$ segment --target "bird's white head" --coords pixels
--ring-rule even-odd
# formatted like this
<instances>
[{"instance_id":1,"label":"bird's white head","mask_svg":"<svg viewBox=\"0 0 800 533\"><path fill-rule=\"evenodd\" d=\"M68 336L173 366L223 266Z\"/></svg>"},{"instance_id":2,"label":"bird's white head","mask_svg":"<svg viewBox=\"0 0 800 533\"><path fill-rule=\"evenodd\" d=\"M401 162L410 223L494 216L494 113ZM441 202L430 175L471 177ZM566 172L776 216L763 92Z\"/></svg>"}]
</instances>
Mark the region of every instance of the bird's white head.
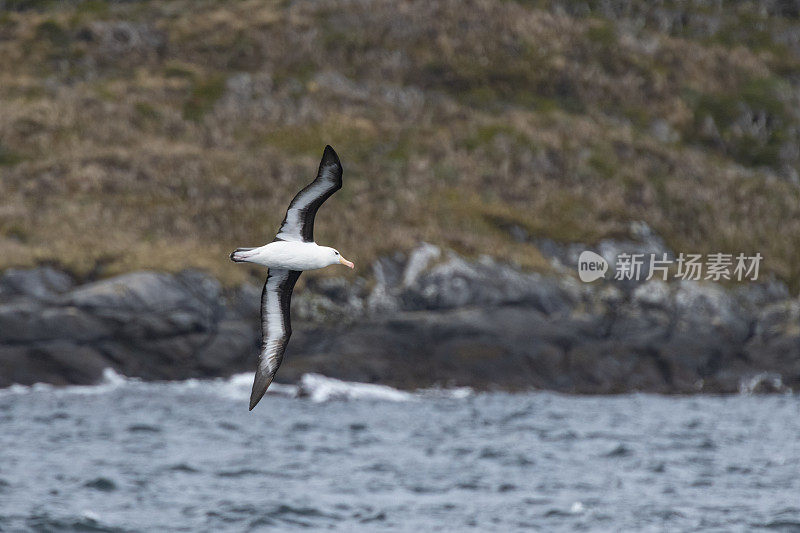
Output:
<instances>
[{"instance_id":1,"label":"bird's white head","mask_svg":"<svg viewBox=\"0 0 800 533\"><path fill-rule=\"evenodd\" d=\"M325 247L325 250L328 252L329 256L330 265L341 264L346 266L354 270L354 264L341 256L340 252L334 249L329 247Z\"/></svg>"}]
</instances>

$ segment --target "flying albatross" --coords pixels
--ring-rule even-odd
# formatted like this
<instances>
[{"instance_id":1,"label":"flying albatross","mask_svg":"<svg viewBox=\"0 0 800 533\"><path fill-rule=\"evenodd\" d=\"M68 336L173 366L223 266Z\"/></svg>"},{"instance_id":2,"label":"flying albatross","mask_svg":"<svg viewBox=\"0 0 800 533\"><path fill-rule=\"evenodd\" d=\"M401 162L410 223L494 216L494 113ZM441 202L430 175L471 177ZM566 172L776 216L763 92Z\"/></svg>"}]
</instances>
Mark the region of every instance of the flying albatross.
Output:
<instances>
[{"instance_id":1,"label":"flying albatross","mask_svg":"<svg viewBox=\"0 0 800 533\"><path fill-rule=\"evenodd\" d=\"M271 383L282 361L286 347L292 332L290 322L290 304L293 288L302 271L322 268L329 265L342 264L354 269L353 263L343 258L338 251L332 248L317 245L313 238L314 218L319 207L333 194L342 187L342 167L338 156L330 146L326 145L316 178L298 193L291 202L278 232L273 242L257 248L238 248L229 255L234 262L250 262L268 267L268 275L262 292L261 307L262 342L251 396L249 410L253 409L263 396Z\"/></svg>"}]
</instances>

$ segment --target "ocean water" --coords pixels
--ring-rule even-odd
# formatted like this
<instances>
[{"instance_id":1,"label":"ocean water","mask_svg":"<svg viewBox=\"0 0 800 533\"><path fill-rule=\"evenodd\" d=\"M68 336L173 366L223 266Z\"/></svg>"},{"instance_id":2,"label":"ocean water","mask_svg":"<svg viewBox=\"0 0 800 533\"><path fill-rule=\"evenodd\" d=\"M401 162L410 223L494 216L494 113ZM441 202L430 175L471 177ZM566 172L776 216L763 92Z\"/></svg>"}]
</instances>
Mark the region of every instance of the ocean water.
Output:
<instances>
[{"instance_id":1,"label":"ocean water","mask_svg":"<svg viewBox=\"0 0 800 533\"><path fill-rule=\"evenodd\" d=\"M285 531L298 529L354 531L720 531L800 531L800 396L666 397L640 394L609 397L578 397L544 393L509 394L432 391L411 394L306 375L301 398L296 388L278 387L279 395L267 395L252 413L247 411L250 375L217 381L149 384L109 376L107 384L91 387L17 387L0 391L0 531Z\"/></svg>"}]
</instances>

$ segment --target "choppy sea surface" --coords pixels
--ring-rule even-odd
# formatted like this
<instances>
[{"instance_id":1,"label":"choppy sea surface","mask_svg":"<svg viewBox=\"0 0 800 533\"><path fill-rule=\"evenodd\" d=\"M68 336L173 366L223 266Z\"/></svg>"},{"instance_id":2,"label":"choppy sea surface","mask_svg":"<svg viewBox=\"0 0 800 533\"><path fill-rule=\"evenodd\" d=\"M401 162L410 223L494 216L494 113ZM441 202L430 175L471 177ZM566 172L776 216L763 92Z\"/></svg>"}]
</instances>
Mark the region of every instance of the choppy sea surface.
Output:
<instances>
[{"instance_id":1,"label":"choppy sea surface","mask_svg":"<svg viewBox=\"0 0 800 533\"><path fill-rule=\"evenodd\" d=\"M318 376L305 376L300 397L296 388L277 387L279 394L266 396L252 413L247 411L250 375L224 380L153 384L126 380L110 375L104 385L89 387L14 387L0 392L0 531L279 531L299 529L357 531L754 531L800 531L800 397L790 395L666 397L640 394L609 397L575 397L549 393L473 394L466 390L405 393L386 388L343 383Z\"/></svg>"}]
</instances>

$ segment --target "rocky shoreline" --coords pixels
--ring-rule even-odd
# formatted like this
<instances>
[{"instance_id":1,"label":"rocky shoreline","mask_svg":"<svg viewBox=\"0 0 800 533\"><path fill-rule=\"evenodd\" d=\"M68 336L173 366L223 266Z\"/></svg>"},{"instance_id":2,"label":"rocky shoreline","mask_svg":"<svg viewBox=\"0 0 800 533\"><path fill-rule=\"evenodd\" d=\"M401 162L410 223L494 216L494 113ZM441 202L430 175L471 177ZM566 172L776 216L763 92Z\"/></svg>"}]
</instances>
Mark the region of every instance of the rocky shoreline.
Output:
<instances>
[{"instance_id":1,"label":"rocky shoreline","mask_svg":"<svg viewBox=\"0 0 800 533\"><path fill-rule=\"evenodd\" d=\"M374 263L370 279L309 279L293 300L293 337L277 381L296 382L304 373L314 372L345 380L380 383L406 389L440 386L468 386L480 390L543 389L583 394L631 392L686 393L783 392L800 387L800 303L781 283L749 283L730 288L711 283L650 281L629 284L604 280L584 285L565 270L548 275L524 272L486 257L473 261L424 243L409 254L382 259ZM176 274L139 272L79 285L68 275L48 266L30 270L8 270L0 276L0 388L16 383L89 384L99 382L106 367L124 375L153 381L223 376L252 369L259 341L258 311L261 287L246 285L226 292L216 280L195 270Z\"/></svg>"}]
</instances>

